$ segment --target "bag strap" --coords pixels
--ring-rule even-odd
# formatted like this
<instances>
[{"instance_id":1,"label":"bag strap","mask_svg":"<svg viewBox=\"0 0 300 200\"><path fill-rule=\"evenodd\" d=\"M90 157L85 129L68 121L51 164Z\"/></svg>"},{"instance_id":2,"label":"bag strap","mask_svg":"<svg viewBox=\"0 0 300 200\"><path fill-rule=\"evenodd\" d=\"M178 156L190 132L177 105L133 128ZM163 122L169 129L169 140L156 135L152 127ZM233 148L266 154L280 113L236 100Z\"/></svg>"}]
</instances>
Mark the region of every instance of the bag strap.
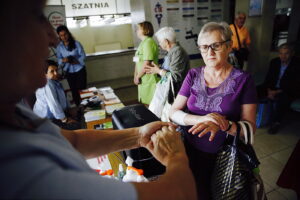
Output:
<instances>
[{"instance_id":1,"label":"bag strap","mask_svg":"<svg viewBox=\"0 0 300 200\"><path fill-rule=\"evenodd\" d=\"M172 75L170 73L170 78L171 80L170 81L172 94L173 96L173 102L174 102L176 97L175 96L175 92L174 88Z\"/></svg>"},{"instance_id":2,"label":"bag strap","mask_svg":"<svg viewBox=\"0 0 300 200\"><path fill-rule=\"evenodd\" d=\"M237 37L238 41L239 49L241 49L241 45L239 35L235 24L233 23Z\"/></svg>"},{"instance_id":3,"label":"bag strap","mask_svg":"<svg viewBox=\"0 0 300 200\"><path fill-rule=\"evenodd\" d=\"M244 142L245 144L249 144L253 145L254 141L254 133L252 125L251 126L250 122L246 121L239 121L238 123L241 127L242 131L243 129L244 137Z\"/></svg>"},{"instance_id":4,"label":"bag strap","mask_svg":"<svg viewBox=\"0 0 300 200\"><path fill-rule=\"evenodd\" d=\"M240 124L237 122L236 121L237 131L236 136L234 138L233 142L233 146L236 146L236 148L239 140L241 128Z\"/></svg>"},{"instance_id":5,"label":"bag strap","mask_svg":"<svg viewBox=\"0 0 300 200\"><path fill-rule=\"evenodd\" d=\"M238 122L237 122L241 127L242 132L243 130L244 136L244 143L247 144L248 144L248 133L246 125L240 121Z\"/></svg>"},{"instance_id":6,"label":"bag strap","mask_svg":"<svg viewBox=\"0 0 300 200\"><path fill-rule=\"evenodd\" d=\"M254 131L252 125L251 126L250 122L246 121L242 121L245 125L247 130L248 142L249 144L253 145L254 141Z\"/></svg>"}]
</instances>

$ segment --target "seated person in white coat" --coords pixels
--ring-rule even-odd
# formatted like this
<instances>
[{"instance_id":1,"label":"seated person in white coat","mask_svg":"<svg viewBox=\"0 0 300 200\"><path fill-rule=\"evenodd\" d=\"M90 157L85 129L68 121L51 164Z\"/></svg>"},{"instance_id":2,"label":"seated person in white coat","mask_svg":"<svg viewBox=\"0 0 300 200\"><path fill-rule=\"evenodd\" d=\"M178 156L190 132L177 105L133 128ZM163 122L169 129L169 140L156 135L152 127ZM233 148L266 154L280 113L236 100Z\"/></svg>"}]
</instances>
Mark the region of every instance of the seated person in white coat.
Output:
<instances>
[{"instance_id":1,"label":"seated person in white coat","mask_svg":"<svg viewBox=\"0 0 300 200\"><path fill-rule=\"evenodd\" d=\"M51 119L55 123L60 126L66 128L65 125L67 124L76 123L76 121L69 117L67 117L69 106L64 90L61 84L58 80L59 80L58 66L56 62L51 60L47 60L46 65L45 71L47 80L47 84L43 88L39 88L36 92L36 102L33 109L36 114L41 117Z\"/></svg>"}]
</instances>

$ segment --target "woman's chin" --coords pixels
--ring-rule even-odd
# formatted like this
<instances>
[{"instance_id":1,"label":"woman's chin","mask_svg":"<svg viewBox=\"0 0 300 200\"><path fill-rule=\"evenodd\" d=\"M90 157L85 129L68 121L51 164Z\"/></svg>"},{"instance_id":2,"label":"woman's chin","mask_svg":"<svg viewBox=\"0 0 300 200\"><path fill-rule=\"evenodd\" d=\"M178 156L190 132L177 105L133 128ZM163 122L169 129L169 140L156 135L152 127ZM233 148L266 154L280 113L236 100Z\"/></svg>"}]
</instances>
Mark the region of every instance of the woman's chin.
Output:
<instances>
[{"instance_id":1,"label":"woman's chin","mask_svg":"<svg viewBox=\"0 0 300 200\"><path fill-rule=\"evenodd\" d=\"M209 67L215 67L217 63L216 62L208 61L206 65Z\"/></svg>"}]
</instances>

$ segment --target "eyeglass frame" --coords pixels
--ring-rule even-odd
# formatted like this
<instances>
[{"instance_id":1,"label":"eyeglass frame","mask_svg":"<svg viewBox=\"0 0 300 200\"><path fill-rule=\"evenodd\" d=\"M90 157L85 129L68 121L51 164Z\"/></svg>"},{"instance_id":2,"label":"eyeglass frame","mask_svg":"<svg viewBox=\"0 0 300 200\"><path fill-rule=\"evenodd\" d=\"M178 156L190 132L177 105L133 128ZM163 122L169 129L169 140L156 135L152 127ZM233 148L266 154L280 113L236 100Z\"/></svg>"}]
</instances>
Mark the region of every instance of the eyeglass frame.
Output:
<instances>
[{"instance_id":1,"label":"eyeglass frame","mask_svg":"<svg viewBox=\"0 0 300 200\"><path fill-rule=\"evenodd\" d=\"M216 50L211 46L216 44L219 43L221 44L221 46L225 43L231 41L230 39L225 41L220 42L216 42L209 45L199 45L198 48L201 53L207 53L210 47L212 51L213 49L214 53L216 51L220 51L220 49L218 50ZM201 52L201 46L207 46L207 51L203 52L202 50Z\"/></svg>"}]
</instances>

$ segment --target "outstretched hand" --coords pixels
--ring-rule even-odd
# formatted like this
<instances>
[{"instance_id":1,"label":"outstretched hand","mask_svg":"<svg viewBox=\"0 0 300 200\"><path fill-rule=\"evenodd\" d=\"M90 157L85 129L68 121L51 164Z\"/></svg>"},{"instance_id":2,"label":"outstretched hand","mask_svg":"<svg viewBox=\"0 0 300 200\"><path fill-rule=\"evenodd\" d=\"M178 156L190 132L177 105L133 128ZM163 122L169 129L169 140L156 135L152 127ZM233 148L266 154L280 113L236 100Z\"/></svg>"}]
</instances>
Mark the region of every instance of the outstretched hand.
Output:
<instances>
[{"instance_id":1,"label":"outstretched hand","mask_svg":"<svg viewBox=\"0 0 300 200\"><path fill-rule=\"evenodd\" d=\"M229 124L228 121L225 116L220 115L222 114L216 113L210 113L204 116L208 119L206 120L209 121L213 122L219 126L222 131L224 131L228 128Z\"/></svg>"},{"instance_id":2,"label":"outstretched hand","mask_svg":"<svg viewBox=\"0 0 300 200\"><path fill-rule=\"evenodd\" d=\"M220 129L220 127L218 125L211 121L206 121L204 122L198 123L188 130L188 132L194 135L197 134L199 134L198 137L201 137L206 134L210 132L211 134L209 138L209 141L211 141L215 138L216 134Z\"/></svg>"},{"instance_id":3,"label":"outstretched hand","mask_svg":"<svg viewBox=\"0 0 300 200\"><path fill-rule=\"evenodd\" d=\"M144 68L146 73L149 74L158 74L160 70L159 66L157 65L153 62L151 62L151 65L146 65Z\"/></svg>"},{"instance_id":4,"label":"outstretched hand","mask_svg":"<svg viewBox=\"0 0 300 200\"><path fill-rule=\"evenodd\" d=\"M135 85L139 85L140 83L140 78L136 76L134 78L134 83Z\"/></svg>"}]
</instances>

